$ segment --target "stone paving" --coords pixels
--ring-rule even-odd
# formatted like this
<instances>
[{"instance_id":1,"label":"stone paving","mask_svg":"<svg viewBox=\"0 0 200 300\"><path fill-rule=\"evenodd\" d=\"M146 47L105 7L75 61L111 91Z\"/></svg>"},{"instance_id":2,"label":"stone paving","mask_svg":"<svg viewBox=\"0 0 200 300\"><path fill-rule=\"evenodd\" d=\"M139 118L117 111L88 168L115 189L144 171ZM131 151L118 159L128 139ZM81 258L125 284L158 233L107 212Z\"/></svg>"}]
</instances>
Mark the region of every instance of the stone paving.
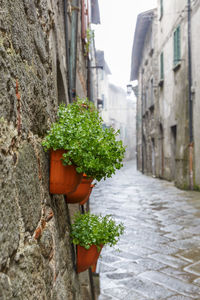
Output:
<instances>
[{"instance_id":1,"label":"stone paving","mask_svg":"<svg viewBox=\"0 0 200 300\"><path fill-rule=\"evenodd\" d=\"M137 171L135 167L135 162L126 162L123 168L119 171L110 179L100 182L93 190L90 200L90 208L93 213L112 214L117 222L123 222L126 227L125 233L115 248L104 247L97 268L100 278L100 293L99 300L142 300L147 299L160 300L164 299L179 300L200 299L200 193L183 191L176 188L172 183L146 176Z\"/></svg>"}]
</instances>

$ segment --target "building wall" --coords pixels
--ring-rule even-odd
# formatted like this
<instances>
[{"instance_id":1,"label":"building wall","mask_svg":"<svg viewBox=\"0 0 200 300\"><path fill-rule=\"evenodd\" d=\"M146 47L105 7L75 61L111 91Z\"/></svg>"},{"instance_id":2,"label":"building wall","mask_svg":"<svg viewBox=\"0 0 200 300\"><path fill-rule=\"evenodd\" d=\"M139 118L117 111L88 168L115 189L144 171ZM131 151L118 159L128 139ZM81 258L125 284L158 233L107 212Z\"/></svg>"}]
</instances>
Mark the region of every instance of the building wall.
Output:
<instances>
[{"instance_id":1,"label":"building wall","mask_svg":"<svg viewBox=\"0 0 200 300\"><path fill-rule=\"evenodd\" d=\"M176 181L177 185L185 185L188 181L188 168L187 164L188 148L188 118L187 101L188 95L187 48L187 25L186 18L187 14L184 12L185 4L181 1L177 1L170 3L164 2L164 13L162 19L159 20L158 31L159 29L158 56L163 52L164 58L164 79L162 87L160 87L160 112L164 129L164 178ZM181 31L181 57L180 66L174 70L173 61L173 38L174 32L178 25L180 25ZM171 12L170 18L168 17Z\"/></svg>"},{"instance_id":2,"label":"building wall","mask_svg":"<svg viewBox=\"0 0 200 300\"><path fill-rule=\"evenodd\" d=\"M141 62L138 73L138 84L137 113L137 151L138 169L146 173L155 175L159 176L159 157L158 153L159 143L158 135L159 117L159 113L158 90L157 86L158 80L157 42L157 25L156 20L157 16L155 11L152 19L145 38Z\"/></svg>"},{"instance_id":3,"label":"building wall","mask_svg":"<svg viewBox=\"0 0 200 300\"><path fill-rule=\"evenodd\" d=\"M199 116L200 112L200 103L199 99L200 91L200 76L199 72L200 68L199 53L200 45L198 37L200 29L200 4L197 0L195 6L193 6L192 15L192 19L191 28L192 34L191 38L192 42L192 68L193 74L192 72L193 82L193 88L194 92L193 97L193 116L194 124L193 122L194 134L194 167L195 165L194 174L194 182L196 186L200 186L200 169L199 165L200 149L200 120Z\"/></svg>"},{"instance_id":4,"label":"building wall","mask_svg":"<svg viewBox=\"0 0 200 300\"><path fill-rule=\"evenodd\" d=\"M155 48L151 59L148 55L152 41L150 38L152 30L150 29L145 33L142 58L138 72L138 82L139 88L137 110L137 125L138 129L137 144L138 168L144 172L169 180L173 180L178 187L185 188L189 188L190 177L189 164L189 104L188 95L189 91L188 76L188 18L187 1L178 0L176 1L163 1L163 17L160 13L160 1L158 1L157 16L152 22ZM200 3L197 1L191 1L191 15L192 81L193 124L194 144L194 158L193 162L194 178L194 187L198 189L200 180L200 170L198 162L200 148L199 145L199 118L200 108L198 99L199 91L199 76L198 72L199 68L198 55L200 45L198 39L198 28L200 29L199 17L200 11ZM147 106L148 96L148 81L151 76L156 77L154 94L155 98L154 108L149 110ZM178 26L180 26L180 60L176 66L174 66L174 33ZM161 65L160 58L162 52L164 59L164 78L161 80ZM152 165L155 160L155 166ZM152 146L154 143L154 150Z\"/></svg>"},{"instance_id":5,"label":"building wall","mask_svg":"<svg viewBox=\"0 0 200 300\"><path fill-rule=\"evenodd\" d=\"M100 99L104 102L102 103L104 104L100 105L99 110L101 116L105 123L108 124L109 122L109 96L108 92L109 88L108 89L109 83L109 77L105 69L99 68L97 69L98 85L98 99Z\"/></svg>"},{"instance_id":6,"label":"building wall","mask_svg":"<svg viewBox=\"0 0 200 300\"><path fill-rule=\"evenodd\" d=\"M142 79L142 72L140 71L138 75L138 93L136 94L137 98L136 109L136 153L137 165L137 169L143 172L143 159L142 140L143 132L142 128L143 124L142 125L143 120L142 111L142 96L141 98L142 92L142 83L141 85Z\"/></svg>"},{"instance_id":7,"label":"building wall","mask_svg":"<svg viewBox=\"0 0 200 300\"><path fill-rule=\"evenodd\" d=\"M121 139L123 143L126 147L125 160L135 159L136 145L136 130L135 126L136 112L136 104L134 100L127 97L126 93L123 89L112 84L109 84L108 89L108 102L107 106L108 118L107 126L112 126L116 131L120 129L120 134L119 138Z\"/></svg>"},{"instance_id":8,"label":"building wall","mask_svg":"<svg viewBox=\"0 0 200 300\"><path fill-rule=\"evenodd\" d=\"M90 291L88 285L88 275L84 284L85 288L80 286L80 278L75 271L75 255L71 245L69 234L70 213L63 196L54 196L49 194L49 153L45 153L41 145L42 139L46 133L51 122L55 120L58 104L62 102L68 103L67 71L63 9L63 1L51 1L43 0L39 1L19 0L14 1L6 0L1 0L0 23L0 71L1 75L0 88L1 92L0 99L0 182L1 186L0 209L0 299L90 299ZM87 75L86 66L81 49L80 32L79 39L78 77L83 79L78 81L78 93L85 96Z\"/></svg>"}]
</instances>

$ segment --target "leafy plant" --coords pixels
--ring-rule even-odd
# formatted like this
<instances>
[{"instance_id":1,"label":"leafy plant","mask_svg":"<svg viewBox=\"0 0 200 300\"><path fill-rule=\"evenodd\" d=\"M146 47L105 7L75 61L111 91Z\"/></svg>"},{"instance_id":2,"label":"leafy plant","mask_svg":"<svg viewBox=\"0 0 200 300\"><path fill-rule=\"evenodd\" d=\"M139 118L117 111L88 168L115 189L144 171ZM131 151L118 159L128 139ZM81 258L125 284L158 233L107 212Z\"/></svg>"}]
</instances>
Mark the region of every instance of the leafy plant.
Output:
<instances>
[{"instance_id":1,"label":"leafy plant","mask_svg":"<svg viewBox=\"0 0 200 300\"><path fill-rule=\"evenodd\" d=\"M85 249L89 249L92 245L96 245L100 249L100 245L105 245L114 246L118 241L120 237L124 231L124 227L122 223L118 224L112 219L111 215L102 216L89 213L84 214L76 213L74 222L71 226L71 235L72 241L75 245L79 245L84 247Z\"/></svg>"},{"instance_id":2,"label":"leafy plant","mask_svg":"<svg viewBox=\"0 0 200 300\"><path fill-rule=\"evenodd\" d=\"M85 51L85 56L87 56L89 54L90 46L91 43L93 38L94 38L94 31L92 30L88 27L86 31L86 36Z\"/></svg>"},{"instance_id":3,"label":"leafy plant","mask_svg":"<svg viewBox=\"0 0 200 300\"><path fill-rule=\"evenodd\" d=\"M57 122L53 123L51 128L42 143L45 149L46 150L51 149L55 150L60 149L68 150L63 155L63 165L69 165L74 164L78 173L82 172L87 174L87 176L99 180L107 177L111 177L115 170L121 168L125 150L121 141L116 140L119 131L115 132L113 128L103 128L103 121L100 116L94 105L86 99L80 99L78 98L76 102L68 105L67 107L63 104L59 106L58 113L58 118Z\"/></svg>"}]
</instances>

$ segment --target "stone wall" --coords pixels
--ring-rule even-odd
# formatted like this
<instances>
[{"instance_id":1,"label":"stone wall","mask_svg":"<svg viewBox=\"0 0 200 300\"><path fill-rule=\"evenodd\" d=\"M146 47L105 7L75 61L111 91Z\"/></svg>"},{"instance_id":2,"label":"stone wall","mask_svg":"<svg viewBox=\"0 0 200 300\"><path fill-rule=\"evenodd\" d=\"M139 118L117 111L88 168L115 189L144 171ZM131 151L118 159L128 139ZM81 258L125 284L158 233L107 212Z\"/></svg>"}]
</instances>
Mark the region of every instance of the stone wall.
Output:
<instances>
[{"instance_id":1,"label":"stone wall","mask_svg":"<svg viewBox=\"0 0 200 300\"><path fill-rule=\"evenodd\" d=\"M49 194L49 155L42 150L41 141L51 123L55 118L59 100L63 101L68 102L67 90L64 31L62 1L56 1L38 0L0 0L0 92L0 184L1 191L0 200L0 298L5 300L12 299L85 299L80 294L79 278L75 271L74 262L74 254L69 237L69 224L70 220L68 207L63 196L53 196ZM63 98L59 99L59 90L63 88Z\"/></svg>"}]
</instances>

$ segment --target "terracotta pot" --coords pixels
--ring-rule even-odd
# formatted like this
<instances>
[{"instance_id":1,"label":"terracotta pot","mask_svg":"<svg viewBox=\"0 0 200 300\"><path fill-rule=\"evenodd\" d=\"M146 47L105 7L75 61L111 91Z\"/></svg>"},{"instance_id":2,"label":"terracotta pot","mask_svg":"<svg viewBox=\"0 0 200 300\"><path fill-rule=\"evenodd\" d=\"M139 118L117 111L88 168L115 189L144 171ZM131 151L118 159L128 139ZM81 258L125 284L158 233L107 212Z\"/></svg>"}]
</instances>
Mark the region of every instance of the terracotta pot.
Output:
<instances>
[{"instance_id":1,"label":"terracotta pot","mask_svg":"<svg viewBox=\"0 0 200 300\"><path fill-rule=\"evenodd\" d=\"M103 245L100 246L101 248L99 252L96 245L92 245L88 250L83 247L79 245L77 245L77 274L86 270L90 267L92 267L92 271L95 272L96 268L97 261L98 259L103 246Z\"/></svg>"},{"instance_id":2,"label":"terracotta pot","mask_svg":"<svg viewBox=\"0 0 200 300\"><path fill-rule=\"evenodd\" d=\"M84 173L81 181L77 188L74 192L70 193L68 193L66 199L67 203L79 203L83 201L84 201L84 204L89 198L90 194L92 190L91 186L91 182L94 180L92 178L88 178Z\"/></svg>"},{"instance_id":3,"label":"terracotta pot","mask_svg":"<svg viewBox=\"0 0 200 300\"><path fill-rule=\"evenodd\" d=\"M92 184L90 186L88 195L86 196L84 200L79 203L81 205L83 205L88 201L93 188L93 187L96 185Z\"/></svg>"},{"instance_id":4,"label":"terracotta pot","mask_svg":"<svg viewBox=\"0 0 200 300\"><path fill-rule=\"evenodd\" d=\"M50 173L50 193L55 194L67 194L67 193L75 191L81 180L83 176L82 172L81 174L80 174L76 172L76 169L74 165L70 165L64 166L61 159L62 158L62 154L66 152L67 151L61 150L52 151L54 150L51 151Z\"/></svg>"}]
</instances>

